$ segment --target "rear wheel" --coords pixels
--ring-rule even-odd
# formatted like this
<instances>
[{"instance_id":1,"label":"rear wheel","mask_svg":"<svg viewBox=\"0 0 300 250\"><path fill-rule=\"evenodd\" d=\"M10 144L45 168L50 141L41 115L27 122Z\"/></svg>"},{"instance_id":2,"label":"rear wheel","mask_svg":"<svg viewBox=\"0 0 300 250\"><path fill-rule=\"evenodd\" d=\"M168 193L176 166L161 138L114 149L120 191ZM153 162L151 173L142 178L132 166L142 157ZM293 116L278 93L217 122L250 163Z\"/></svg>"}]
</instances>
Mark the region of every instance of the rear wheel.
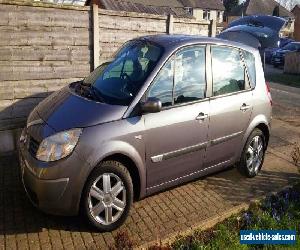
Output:
<instances>
[{"instance_id":1,"label":"rear wheel","mask_svg":"<svg viewBox=\"0 0 300 250\"><path fill-rule=\"evenodd\" d=\"M83 210L89 222L101 231L112 231L121 225L127 218L133 199L133 187L131 177L127 169L121 163L114 161L104 161L92 173L87 182L83 195Z\"/></svg>"},{"instance_id":2,"label":"rear wheel","mask_svg":"<svg viewBox=\"0 0 300 250\"><path fill-rule=\"evenodd\" d=\"M265 153L265 148L266 150L265 143L265 137L262 131L258 129L255 129L251 134L248 139L243 151L240 162L238 165L238 168L242 174L246 175L248 177L253 177L257 175L261 168L263 164Z\"/></svg>"}]
</instances>

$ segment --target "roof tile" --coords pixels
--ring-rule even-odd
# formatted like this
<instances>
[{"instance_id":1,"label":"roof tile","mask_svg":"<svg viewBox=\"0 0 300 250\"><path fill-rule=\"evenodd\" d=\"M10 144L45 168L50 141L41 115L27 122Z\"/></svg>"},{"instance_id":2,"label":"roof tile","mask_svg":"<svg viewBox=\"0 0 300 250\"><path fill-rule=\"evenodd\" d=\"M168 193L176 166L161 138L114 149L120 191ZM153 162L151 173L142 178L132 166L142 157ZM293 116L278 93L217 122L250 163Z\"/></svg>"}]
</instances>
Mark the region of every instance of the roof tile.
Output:
<instances>
[{"instance_id":1,"label":"roof tile","mask_svg":"<svg viewBox=\"0 0 300 250\"><path fill-rule=\"evenodd\" d=\"M278 3L276 1L272 0L246 0L244 4L240 5L233 9L229 15L230 16L242 16L242 12L245 15L272 15L274 10L276 6L279 6L279 15L282 17L293 17L293 14Z\"/></svg>"},{"instance_id":2,"label":"roof tile","mask_svg":"<svg viewBox=\"0 0 300 250\"><path fill-rule=\"evenodd\" d=\"M180 0L182 4L186 7L190 7L197 8L213 10L225 10L222 0Z\"/></svg>"},{"instance_id":3,"label":"roof tile","mask_svg":"<svg viewBox=\"0 0 300 250\"><path fill-rule=\"evenodd\" d=\"M150 1L142 0L100 0L101 5L106 9L118 11L136 12L141 13L145 13L161 15L167 15L171 14L177 17L193 18L184 8L177 0L164 0L156 1L158 0L151 1L151 3L148 2ZM168 2L172 3L168 5L167 2ZM156 4L158 5L153 5Z\"/></svg>"}]
</instances>

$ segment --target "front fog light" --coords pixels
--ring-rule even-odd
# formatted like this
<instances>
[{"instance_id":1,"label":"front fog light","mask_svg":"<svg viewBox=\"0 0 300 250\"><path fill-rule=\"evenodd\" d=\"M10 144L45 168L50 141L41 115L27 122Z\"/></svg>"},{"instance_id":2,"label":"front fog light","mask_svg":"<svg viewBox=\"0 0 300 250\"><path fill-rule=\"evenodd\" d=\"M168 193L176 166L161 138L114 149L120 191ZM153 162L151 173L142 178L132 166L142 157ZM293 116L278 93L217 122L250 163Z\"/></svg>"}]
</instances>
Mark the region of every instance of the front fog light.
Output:
<instances>
[{"instance_id":1,"label":"front fog light","mask_svg":"<svg viewBox=\"0 0 300 250\"><path fill-rule=\"evenodd\" d=\"M40 145L38 150L37 153L36 158L39 160L47 162L54 161L61 159L67 156L72 153L76 145L83 129L79 129L74 129L58 133L44 139Z\"/></svg>"}]
</instances>

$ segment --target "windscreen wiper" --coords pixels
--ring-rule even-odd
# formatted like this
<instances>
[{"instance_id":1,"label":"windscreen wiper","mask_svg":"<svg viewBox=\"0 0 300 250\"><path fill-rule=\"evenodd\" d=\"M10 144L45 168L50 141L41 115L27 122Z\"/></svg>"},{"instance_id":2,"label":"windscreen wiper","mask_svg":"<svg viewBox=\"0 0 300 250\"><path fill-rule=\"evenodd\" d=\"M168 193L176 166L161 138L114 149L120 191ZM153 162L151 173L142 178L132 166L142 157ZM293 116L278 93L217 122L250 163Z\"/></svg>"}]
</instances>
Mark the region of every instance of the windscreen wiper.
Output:
<instances>
[{"instance_id":1,"label":"windscreen wiper","mask_svg":"<svg viewBox=\"0 0 300 250\"><path fill-rule=\"evenodd\" d=\"M97 100L103 103L105 103L105 99L103 98L101 93L97 88L90 84L89 87L90 92L92 92L92 94L95 98L96 97Z\"/></svg>"}]
</instances>

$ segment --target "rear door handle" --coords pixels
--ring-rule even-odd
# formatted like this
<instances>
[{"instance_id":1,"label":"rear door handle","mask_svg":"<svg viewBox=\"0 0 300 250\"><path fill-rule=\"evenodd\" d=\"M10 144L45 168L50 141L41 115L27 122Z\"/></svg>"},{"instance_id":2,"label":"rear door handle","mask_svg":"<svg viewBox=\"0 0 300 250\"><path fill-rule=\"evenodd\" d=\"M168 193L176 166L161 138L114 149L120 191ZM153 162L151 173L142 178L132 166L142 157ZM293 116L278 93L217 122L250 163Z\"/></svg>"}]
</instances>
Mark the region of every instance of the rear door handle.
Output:
<instances>
[{"instance_id":1,"label":"rear door handle","mask_svg":"<svg viewBox=\"0 0 300 250\"><path fill-rule=\"evenodd\" d=\"M240 108L241 111L245 111L251 108L251 106L244 103Z\"/></svg>"},{"instance_id":2,"label":"rear door handle","mask_svg":"<svg viewBox=\"0 0 300 250\"><path fill-rule=\"evenodd\" d=\"M200 113L199 114L196 118L196 120L203 120L207 118L208 118L208 114L205 114L202 112Z\"/></svg>"}]
</instances>

